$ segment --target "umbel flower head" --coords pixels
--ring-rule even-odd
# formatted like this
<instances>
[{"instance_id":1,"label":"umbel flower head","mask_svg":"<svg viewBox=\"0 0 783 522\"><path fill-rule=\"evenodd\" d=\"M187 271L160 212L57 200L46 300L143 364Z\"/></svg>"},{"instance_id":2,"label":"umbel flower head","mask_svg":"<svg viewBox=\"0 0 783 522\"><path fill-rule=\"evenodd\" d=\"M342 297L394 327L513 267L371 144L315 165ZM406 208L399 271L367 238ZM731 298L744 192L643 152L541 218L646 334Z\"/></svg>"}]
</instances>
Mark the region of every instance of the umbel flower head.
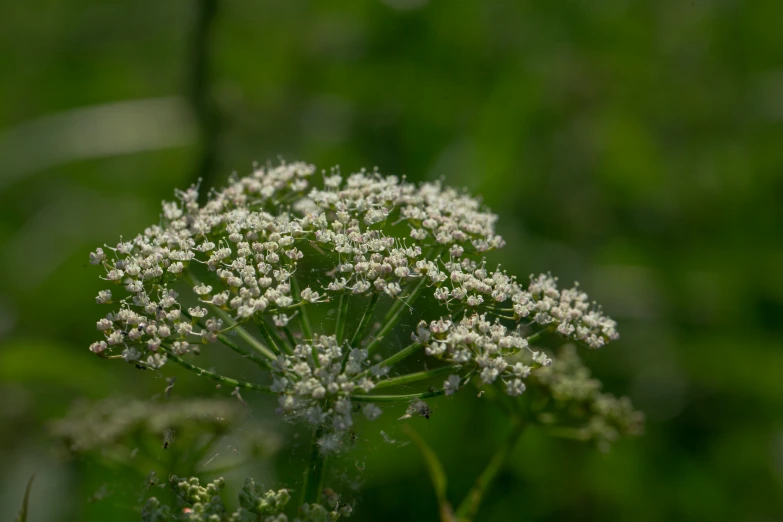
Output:
<instances>
[{"instance_id":1,"label":"umbel flower head","mask_svg":"<svg viewBox=\"0 0 783 522\"><path fill-rule=\"evenodd\" d=\"M314 166L302 162L259 168L246 177L232 179L225 189L211 191L205 204L198 204L198 186L176 192L176 201L164 202L159 222L131 239L98 249L89 255L108 285L95 299L114 308L96 324L103 337L89 347L98 356L121 359L142 368L160 369L169 361L237 388L253 389L279 395L279 411L290 418L307 422L326 431L320 447L326 452L339 449L339 435L350 428L357 410L371 419L381 413L375 403L454 394L470 380L486 385L499 384L511 397L524 393L529 375L552 361L535 343L544 335L554 334L595 349L618 337L615 323L577 287L562 290L550 274L532 276L526 284L499 267L489 268L482 255L505 244L494 228L497 217L472 196L436 182L414 184L398 177L363 171L344 177L336 170L316 176ZM201 350L218 350L222 344L268 371L268 382L246 383L198 366L195 361ZM439 386L417 394L381 395L377 390L439 376ZM393 366L416 353L426 371L393 377Z\"/></svg>"}]
</instances>

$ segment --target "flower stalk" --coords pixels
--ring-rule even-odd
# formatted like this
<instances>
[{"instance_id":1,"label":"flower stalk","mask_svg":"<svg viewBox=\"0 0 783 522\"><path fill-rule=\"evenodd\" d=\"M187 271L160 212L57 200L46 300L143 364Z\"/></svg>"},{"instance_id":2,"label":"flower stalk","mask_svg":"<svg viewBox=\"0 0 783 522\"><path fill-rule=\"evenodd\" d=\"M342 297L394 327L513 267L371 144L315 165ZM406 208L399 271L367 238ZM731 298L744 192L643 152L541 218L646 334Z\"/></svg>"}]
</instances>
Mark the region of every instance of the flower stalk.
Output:
<instances>
[{"instance_id":1,"label":"flower stalk","mask_svg":"<svg viewBox=\"0 0 783 522\"><path fill-rule=\"evenodd\" d=\"M371 296L370 301L367 305L363 314L359 325L353 337L350 342L350 346L355 348L358 347L368 327L373 316L374 310L381 294L378 292L373 292Z\"/></svg>"},{"instance_id":2,"label":"flower stalk","mask_svg":"<svg viewBox=\"0 0 783 522\"><path fill-rule=\"evenodd\" d=\"M380 403L385 402L407 402L416 399L423 399L441 396L445 394L445 390L441 388L429 391L417 393L394 395L355 394L351 396L351 400L357 402L376 402Z\"/></svg>"},{"instance_id":3,"label":"flower stalk","mask_svg":"<svg viewBox=\"0 0 783 522\"><path fill-rule=\"evenodd\" d=\"M305 471L302 488L301 504L310 504L319 502L323 490L327 467L327 458L321 451L319 447L319 441L324 433L323 427L319 427L314 431L311 443L309 463Z\"/></svg>"},{"instance_id":4,"label":"flower stalk","mask_svg":"<svg viewBox=\"0 0 783 522\"><path fill-rule=\"evenodd\" d=\"M184 368L195 373L199 376L203 376L229 386L235 387L268 393L273 393L269 387L238 380L221 375L195 365L191 364L175 354L170 350L162 348L166 353L168 359L172 360Z\"/></svg>"},{"instance_id":5,"label":"flower stalk","mask_svg":"<svg viewBox=\"0 0 783 522\"><path fill-rule=\"evenodd\" d=\"M447 365L435 369L412 373L395 377L381 381L375 386L376 389L396 386L430 379L439 375L456 372L461 367L457 365Z\"/></svg>"},{"instance_id":6,"label":"flower stalk","mask_svg":"<svg viewBox=\"0 0 783 522\"><path fill-rule=\"evenodd\" d=\"M384 322L379 330L375 335L374 338L367 347L368 353L372 354L379 346L385 337L398 323L405 306L411 306L418 297L422 290L426 281L426 277L422 275L420 279L407 297L407 301L400 298L394 304L384 318Z\"/></svg>"},{"instance_id":7,"label":"flower stalk","mask_svg":"<svg viewBox=\"0 0 783 522\"><path fill-rule=\"evenodd\" d=\"M497 450L486 467L476 480L473 486L456 510L456 517L458 522L472 522L486 493L497 475L510 456L525 428L525 424L520 418L515 416L512 421L512 428L506 439Z\"/></svg>"},{"instance_id":8,"label":"flower stalk","mask_svg":"<svg viewBox=\"0 0 783 522\"><path fill-rule=\"evenodd\" d=\"M298 317L301 325L303 336L305 340L313 340L313 335L311 325L306 307L307 306L301 306L300 312ZM290 280L292 293L301 299L301 289L298 280L295 276L291 276ZM301 303L306 302L302 300Z\"/></svg>"},{"instance_id":9,"label":"flower stalk","mask_svg":"<svg viewBox=\"0 0 783 522\"><path fill-rule=\"evenodd\" d=\"M338 343L342 343L347 320L348 308L350 299L348 294L342 292L339 297L335 330L335 335L337 339Z\"/></svg>"}]
</instances>

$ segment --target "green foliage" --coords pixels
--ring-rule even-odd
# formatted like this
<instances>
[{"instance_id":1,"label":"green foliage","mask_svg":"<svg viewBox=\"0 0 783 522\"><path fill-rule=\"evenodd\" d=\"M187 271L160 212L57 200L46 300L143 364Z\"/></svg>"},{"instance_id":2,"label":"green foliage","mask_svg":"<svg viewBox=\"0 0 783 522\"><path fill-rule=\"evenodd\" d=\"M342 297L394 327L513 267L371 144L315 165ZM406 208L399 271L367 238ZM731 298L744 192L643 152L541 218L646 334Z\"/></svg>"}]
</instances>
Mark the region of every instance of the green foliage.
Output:
<instances>
[{"instance_id":1,"label":"green foliage","mask_svg":"<svg viewBox=\"0 0 783 522\"><path fill-rule=\"evenodd\" d=\"M212 177L219 179L281 154L326 166L341 163L346 173L365 165L418 180L440 178L483 194L485 202L502 216L511 255L495 260L513 272L549 270L602 290L595 297L622 326L622 337L611 351L590 353L586 361L605 384L603 392L628 393L647 415L646 436L617 444L606 454L585 452L583 444L543 436L541 428L531 427L484 504L483 520L583 520L656 522L660 520L773 520L783 518L781 449L783 297L781 106L779 23L783 6L778 0L543 2L410 1L411 10L395 9L403 1L275 2L220 2L212 33L210 85L223 123ZM188 107L193 2L56 2L33 0L0 6L0 228L0 458L0 519L14 520L28 470L35 469L48 501L35 504L29 521L135 521L140 517L116 491L84 505L106 481L106 469L54 459L40 427L63 415L76 397L102 398L108 390L145 399L164 392L163 379L140 379L121 364L112 369L83 351L95 335L81 327L102 311L84 304L102 288L86 268L85 253L120 234L132 234L158 219L158 201L194 180L202 152ZM394 422L357 432L377 446L361 465L386 471L364 475L356 519L428 521L438 517L431 499L418 503L431 489L414 448L385 443L377 432L402 440ZM445 399L418 427L439 454L455 496L468 490L488 459L487 436L500 445L508 420L477 398L455 411ZM177 97L172 104L132 106L131 117L110 120L92 112L69 127L48 118L62 111L161 97ZM175 391L228 397L229 388L180 378ZM291 482L290 458L278 458L269 472ZM138 495L136 477L117 469L111 478ZM106 149L109 140L126 140L126 149Z\"/></svg>"}]
</instances>

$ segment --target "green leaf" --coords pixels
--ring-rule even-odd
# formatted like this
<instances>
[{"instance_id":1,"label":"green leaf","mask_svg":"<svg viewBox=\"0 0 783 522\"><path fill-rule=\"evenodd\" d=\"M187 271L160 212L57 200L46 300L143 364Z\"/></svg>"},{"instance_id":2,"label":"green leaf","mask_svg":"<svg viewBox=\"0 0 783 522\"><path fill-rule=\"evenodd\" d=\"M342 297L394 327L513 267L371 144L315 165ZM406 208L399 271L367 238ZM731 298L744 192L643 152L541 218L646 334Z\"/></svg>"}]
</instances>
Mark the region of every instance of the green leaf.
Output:
<instances>
[{"instance_id":1,"label":"green leaf","mask_svg":"<svg viewBox=\"0 0 783 522\"><path fill-rule=\"evenodd\" d=\"M26 489L21 510L18 517L17 516L16 522L26 522L27 520L28 509L29 499L31 488L35 475L33 474L29 480Z\"/></svg>"}]
</instances>

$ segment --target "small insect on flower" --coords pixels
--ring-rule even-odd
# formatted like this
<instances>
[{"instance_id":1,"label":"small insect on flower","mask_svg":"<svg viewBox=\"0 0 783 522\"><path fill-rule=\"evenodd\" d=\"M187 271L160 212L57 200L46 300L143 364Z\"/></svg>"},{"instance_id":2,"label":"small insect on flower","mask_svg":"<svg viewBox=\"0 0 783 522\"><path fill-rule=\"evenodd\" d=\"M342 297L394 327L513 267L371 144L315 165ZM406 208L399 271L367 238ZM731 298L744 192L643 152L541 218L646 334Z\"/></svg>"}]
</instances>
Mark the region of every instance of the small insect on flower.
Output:
<instances>
[{"instance_id":1,"label":"small insect on flower","mask_svg":"<svg viewBox=\"0 0 783 522\"><path fill-rule=\"evenodd\" d=\"M407 409L405 414L397 419L400 420L411 418L416 415L429 419L432 413L432 410L428 404L424 401L418 398L414 398L410 403Z\"/></svg>"},{"instance_id":2,"label":"small insect on flower","mask_svg":"<svg viewBox=\"0 0 783 522\"><path fill-rule=\"evenodd\" d=\"M149 487L153 487L158 486L160 482L156 475L155 471L151 471L151 472L147 474L146 479L148 488Z\"/></svg>"}]
</instances>

